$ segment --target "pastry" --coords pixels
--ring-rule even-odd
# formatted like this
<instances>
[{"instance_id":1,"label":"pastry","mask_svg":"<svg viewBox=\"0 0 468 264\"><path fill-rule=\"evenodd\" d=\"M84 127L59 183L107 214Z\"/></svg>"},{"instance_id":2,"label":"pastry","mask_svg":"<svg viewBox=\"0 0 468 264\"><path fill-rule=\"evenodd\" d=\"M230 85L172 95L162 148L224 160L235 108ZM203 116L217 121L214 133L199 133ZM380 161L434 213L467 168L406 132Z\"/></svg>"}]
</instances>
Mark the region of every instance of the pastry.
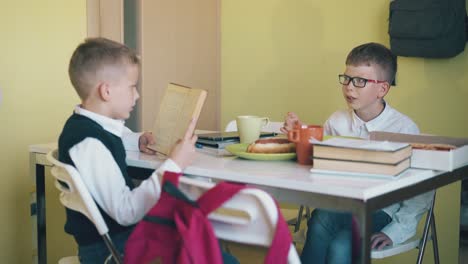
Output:
<instances>
[{"instance_id":1,"label":"pastry","mask_svg":"<svg viewBox=\"0 0 468 264\"><path fill-rule=\"evenodd\" d=\"M413 149L432 150L445 151L449 151L457 148L456 146L448 144L441 144L435 143L431 144L417 143L410 143Z\"/></svg>"},{"instance_id":2,"label":"pastry","mask_svg":"<svg viewBox=\"0 0 468 264\"><path fill-rule=\"evenodd\" d=\"M264 138L266 139L261 139L257 140L249 145L247 149L247 152L252 153L266 153L270 154L275 153L291 153L295 152L295 143L289 141L288 139L284 138Z\"/></svg>"}]
</instances>

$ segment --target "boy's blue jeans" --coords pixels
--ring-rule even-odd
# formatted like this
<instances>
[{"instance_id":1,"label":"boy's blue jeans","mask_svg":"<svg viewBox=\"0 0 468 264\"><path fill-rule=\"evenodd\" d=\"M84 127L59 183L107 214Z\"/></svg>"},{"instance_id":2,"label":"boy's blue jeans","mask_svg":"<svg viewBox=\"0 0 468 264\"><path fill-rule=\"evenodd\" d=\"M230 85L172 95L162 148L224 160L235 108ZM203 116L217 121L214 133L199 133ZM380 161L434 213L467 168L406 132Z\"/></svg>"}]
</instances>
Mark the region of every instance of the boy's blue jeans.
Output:
<instances>
[{"instance_id":1,"label":"boy's blue jeans","mask_svg":"<svg viewBox=\"0 0 468 264\"><path fill-rule=\"evenodd\" d=\"M110 254L108 249L103 240L89 245L83 246L78 246L78 253L81 264L103 264L107 258ZM120 253L124 252L125 244L133 230L128 230L130 231L120 233L113 236L111 238L116 248ZM113 261L109 262L113 264Z\"/></svg>"},{"instance_id":2,"label":"boy's blue jeans","mask_svg":"<svg viewBox=\"0 0 468 264\"><path fill-rule=\"evenodd\" d=\"M347 212L342 212L319 209L315 209L312 213L310 220L308 222L308 227L306 241L301 256L301 262L305 264L309 263L326 264L352 264L352 237L351 233L352 219L352 214ZM391 222L391 217L383 211L379 210L372 215L373 227L373 233L378 232L384 227Z\"/></svg>"},{"instance_id":3,"label":"boy's blue jeans","mask_svg":"<svg viewBox=\"0 0 468 264\"><path fill-rule=\"evenodd\" d=\"M110 253L105 244L104 241L101 241L90 245L82 246L78 247L78 253L81 264L103 264ZM132 230L121 233L116 235L111 238L115 246L120 253L124 252L125 244L128 239L130 235ZM222 252L223 262L226 264L239 264L238 260L232 255L223 251ZM110 263L114 263L112 260Z\"/></svg>"}]
</instances>

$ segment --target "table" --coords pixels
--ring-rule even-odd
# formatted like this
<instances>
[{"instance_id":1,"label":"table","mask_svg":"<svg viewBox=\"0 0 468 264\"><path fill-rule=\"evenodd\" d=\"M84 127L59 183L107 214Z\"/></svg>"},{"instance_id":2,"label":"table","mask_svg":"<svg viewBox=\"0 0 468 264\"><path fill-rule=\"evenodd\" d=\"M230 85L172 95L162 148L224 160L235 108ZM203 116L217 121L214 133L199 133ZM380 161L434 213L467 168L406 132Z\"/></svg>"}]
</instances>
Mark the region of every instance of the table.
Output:
<instances>
[{"instance_id":1,"label":"table","mask_svg":"<svg viewBox=\"0 0 468 264\"><path fill-rule=\"evenodd\" d=\"M410 169L397 179L358 178L340 175L330 175L310 173L310 167L297 164L293 161L256 161L244 160L233 157L217 157L200 153L198 152L192 165L183 172L188 175L206 177L218 180L225 180L252 184L267 191L279 201L305 205L313 207L327 208L350 211L356 215L361 226L362 246L362 263L370 263L370 238L372 222L371 216L373 211L414 196L449 184L462 179L464 175L468 175L468 164L451 172ZM36 185L37 206L38 258L40 263L46 263L46 231L44 178L44 167L50 165L45 158L46 153L55 148L57 144L30 145L30 171ZM163 162L161 158L140 153L127 151L127 164L131 167L147 169L153 169L157 167Z\"/></svg>"}]
</instances>

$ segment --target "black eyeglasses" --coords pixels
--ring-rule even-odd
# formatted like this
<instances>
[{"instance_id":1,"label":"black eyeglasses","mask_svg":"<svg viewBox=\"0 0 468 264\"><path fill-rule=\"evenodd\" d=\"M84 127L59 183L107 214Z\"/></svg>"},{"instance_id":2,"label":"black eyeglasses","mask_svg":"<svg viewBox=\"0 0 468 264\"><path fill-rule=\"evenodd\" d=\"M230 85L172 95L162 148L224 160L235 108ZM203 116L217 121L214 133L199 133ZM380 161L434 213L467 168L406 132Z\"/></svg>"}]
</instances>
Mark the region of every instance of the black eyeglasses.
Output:
<instances>
[{"instance_id":1,"label":"black eyeglasses","mask_svg":"<svg viewBox=\"0 0 468 264\"><path fill-rule=\"evenodd\" d=\"M376 80L363 78L361 77L351 77L347 75L343 74L339 74L341 75L338 75L340 84L345 85L349 85L350 82L352 82L355 87L359 88L363 88L366 86L367 82L378 83L383 83L388 81L386 81Z\"/></svg>"}]
</instances>

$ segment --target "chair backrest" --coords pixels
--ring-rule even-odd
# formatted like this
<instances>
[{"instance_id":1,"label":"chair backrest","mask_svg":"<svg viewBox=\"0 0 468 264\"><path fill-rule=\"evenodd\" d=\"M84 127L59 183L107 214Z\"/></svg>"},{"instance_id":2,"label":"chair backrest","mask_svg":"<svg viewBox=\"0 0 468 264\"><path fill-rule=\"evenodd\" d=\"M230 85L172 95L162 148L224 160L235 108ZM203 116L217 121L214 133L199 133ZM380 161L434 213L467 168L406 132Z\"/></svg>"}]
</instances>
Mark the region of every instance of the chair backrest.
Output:
<instances>
[{"instance_id":1,"label":"chair backrest","mask_svg":"<svg viewBox=\"0 0 468 264\"><path fill-rule=\"evenodd\" d=\"M212 213L208 216L217 237L224 240L267 247L270 246L274 237L278 218L278 209L273 199L263 190L247 188L242 190L232 198L223 204L221 208ZM214 183L199 180L186 177L180 177L179 187L186 195L192 199L196 199L207 190L213 187ZM300 263L299 257L293 244L291 244L288 255L288 263Z\"/></svg>"},{"instance_id":2,"label":"chair backrest","mask_svg":"<svg viewBox=\"0 0 468 264\"><path fill-rule=\"evenodd\" d=\"M283 122L279 122L271 121L270 122L260 130L263 132L270 132L281 133L280 129L283 125ZM237 125L236 120L231 120L226 126L225 130L226 132L237 131Z\"/></svg>"},{"instance_id":3,"label":"chair backrest","mask_svg":"<svg viewBox=\"0 0 468 264\"><path fill-rule=\"evenodd\" d=\"M101 236L108 233L108 228L96 204L83 181L78 171L72 166L58 161L57 154L57 150L53 150L47 154L47 160L54 165L51 170L52 175L56 178L55 185L60 192L60 200L63 205L71 210L78 211L87 217L91 221L93 222Z\"/></svg>"}]
</instances>

